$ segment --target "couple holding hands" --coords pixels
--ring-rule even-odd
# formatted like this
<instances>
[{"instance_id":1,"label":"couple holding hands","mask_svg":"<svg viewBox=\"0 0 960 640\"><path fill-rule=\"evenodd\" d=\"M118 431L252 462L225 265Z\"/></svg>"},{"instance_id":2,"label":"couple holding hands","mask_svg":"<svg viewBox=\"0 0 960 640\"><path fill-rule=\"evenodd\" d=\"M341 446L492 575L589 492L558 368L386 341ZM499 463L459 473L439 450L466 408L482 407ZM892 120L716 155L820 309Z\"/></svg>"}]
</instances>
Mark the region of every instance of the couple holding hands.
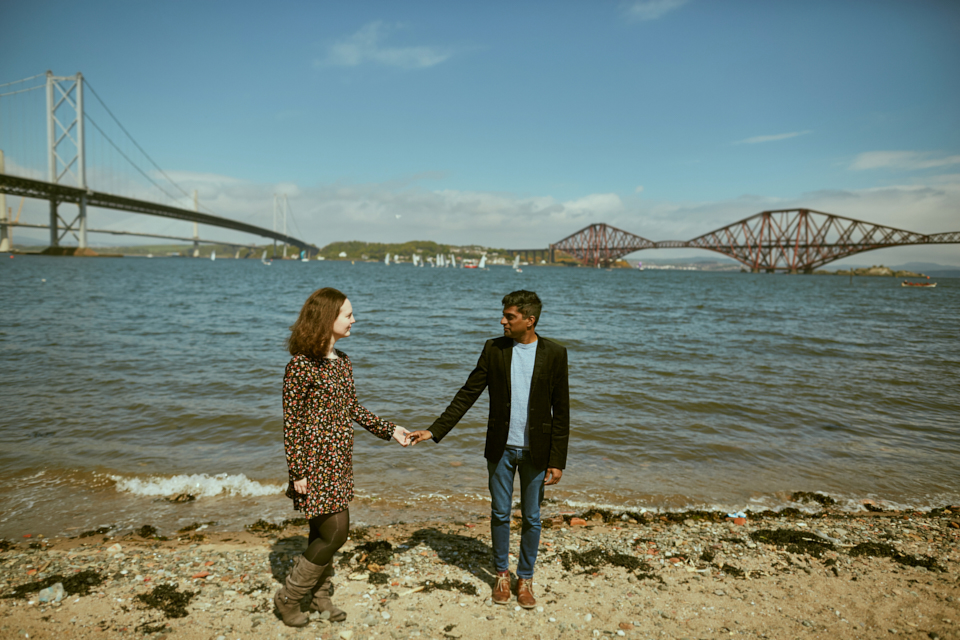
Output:
<instances>
[{"instance_id":1,"label":"couple holding hands","mask_svg":"<svg viewBox=\"0 0 960 640\"><path fill-rule=\"evenodd\" d=\"M286 368L283 387L284 443L290 481L286 494L309 521L308 549L299 557L273 601L287 626L304 626L309 621L300 604L310 595L309 611L329 611L331 622L346 619L346 614L331 603L334 553L348 540L349 504L353 497L353 421L383 440L396 439L403 447L431 439L438 443L458 422L487 388L490 401L485 448L491 501L491 534L496 578L493 586L492 601L500 605L510 602L509 543L512 499L515 476L519 474L522 523L517 575L517 603L526 609L536 606L532 582L541 529L540 508L545 486L559 482L566 462L569 431L569 398L566 348L535 333L543 304L535 293L522 290L507 294L502 301L503 337L487 340L474 370L440 417L427 430L409 431L369 412L357 400L350 359L333 345L349 335L355 321L351 302L337 289L325 288L315 291L305 303L287 341L292 358Z\"/></svg>"}]
</instances>

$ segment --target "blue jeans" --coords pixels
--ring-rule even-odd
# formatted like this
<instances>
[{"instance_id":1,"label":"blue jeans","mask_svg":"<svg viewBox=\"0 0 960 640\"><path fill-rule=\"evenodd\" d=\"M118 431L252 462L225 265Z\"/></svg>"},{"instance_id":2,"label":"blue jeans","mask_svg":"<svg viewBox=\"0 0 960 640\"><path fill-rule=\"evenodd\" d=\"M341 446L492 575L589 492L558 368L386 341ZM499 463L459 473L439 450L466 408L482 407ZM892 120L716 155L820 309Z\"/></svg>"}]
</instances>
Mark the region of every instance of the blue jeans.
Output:
<instances>
[{"instance_id":1,"label":"blue jeans","mask_svg":"<svg viewBox=\"0 0 960 640\"><path fill-rule=\"evenodd\" d=\"M532 579L538 551L541 530L540 507L544 494L545 469L536 469L531 462L529 451L507 448L498 463L487 461L491 504L491 533L495 568L499 572L509 570L509 544L513 488L515 474L519 470L522 524L517 576L524 579Z\"/></svg>"}]
</instances>

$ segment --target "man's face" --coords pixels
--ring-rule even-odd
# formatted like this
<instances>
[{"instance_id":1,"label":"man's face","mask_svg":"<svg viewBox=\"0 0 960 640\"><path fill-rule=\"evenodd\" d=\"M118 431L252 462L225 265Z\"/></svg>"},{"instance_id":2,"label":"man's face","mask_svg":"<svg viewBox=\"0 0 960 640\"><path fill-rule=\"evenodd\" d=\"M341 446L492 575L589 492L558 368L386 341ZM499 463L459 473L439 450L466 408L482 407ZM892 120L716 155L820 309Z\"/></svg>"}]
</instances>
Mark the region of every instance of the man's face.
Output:
<instances>
[{"instance_id":1,"label":"man's face","mask_svg":"<svg viewBox=\"0 0 960 640\"><path fill-rule=\"evenodd\" d=\"M502 317L500 322L504 329L504 336L512 338L518 341L522 341L532 330L536 319L532 316L524 318L516 306L510 306L504 308Z\"/></svg>"}]
</instances>

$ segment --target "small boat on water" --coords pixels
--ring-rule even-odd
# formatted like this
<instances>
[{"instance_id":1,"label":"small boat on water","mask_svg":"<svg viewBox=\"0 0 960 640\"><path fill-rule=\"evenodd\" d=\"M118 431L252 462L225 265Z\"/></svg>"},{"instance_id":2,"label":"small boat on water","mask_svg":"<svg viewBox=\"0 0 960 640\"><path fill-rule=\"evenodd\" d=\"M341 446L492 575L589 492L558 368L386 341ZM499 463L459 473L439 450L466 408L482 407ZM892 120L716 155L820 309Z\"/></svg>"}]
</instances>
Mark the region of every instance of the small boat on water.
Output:
<instances>
[{"instance_id":1,"label":"small boat on water","mask_svg":"<svg viewBox=\"0 0 960 640\"><path fill-rule=\"evenodd\" d=\"M518 273L522 273L522 269L520 267L520 258L519 254L517 255L516 255L512 266L513 270Z\"/></svg>"},{"instance_id":2,"label":"small boat on water","mask_svg":"<svg viewBox=\"0 0 960 640\"><path fill-rule=\"evenodd\" d=\"M905 280L901 282L901 287L920 287L931 288L936 287L936 283L924 282L913 282ZM925 276L928 281L929 281L929 276Z\"/></svg>"}]
</instances>

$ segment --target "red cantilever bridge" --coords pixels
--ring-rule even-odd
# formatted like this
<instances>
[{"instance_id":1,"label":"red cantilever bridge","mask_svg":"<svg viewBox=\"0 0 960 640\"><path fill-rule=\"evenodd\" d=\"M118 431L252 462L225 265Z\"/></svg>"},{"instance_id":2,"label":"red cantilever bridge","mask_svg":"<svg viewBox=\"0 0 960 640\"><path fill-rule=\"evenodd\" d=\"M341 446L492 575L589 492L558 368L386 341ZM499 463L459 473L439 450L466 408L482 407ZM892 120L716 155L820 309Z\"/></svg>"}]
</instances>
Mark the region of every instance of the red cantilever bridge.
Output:
<instances>
[{"instance_id":1,"label":"red cantilever bridge","mask_svg":"<svg viewBox=\"0 0 960 640\"><path fill-rule=\"evenodd\" d=\"M628 254L645 249L668 248L694 248L711 250L735 259L754 272L788 271L794 273L809 272L830 262L859 253L882 248L906 245L960 243L960 231L931 234L922 234L808 209L792 209L762 212L688 241L653 241L602 223L592 224L550 246L551 259L557 249L571 255L587 266L607 265Z\"/></svg>"}]
</instances>

